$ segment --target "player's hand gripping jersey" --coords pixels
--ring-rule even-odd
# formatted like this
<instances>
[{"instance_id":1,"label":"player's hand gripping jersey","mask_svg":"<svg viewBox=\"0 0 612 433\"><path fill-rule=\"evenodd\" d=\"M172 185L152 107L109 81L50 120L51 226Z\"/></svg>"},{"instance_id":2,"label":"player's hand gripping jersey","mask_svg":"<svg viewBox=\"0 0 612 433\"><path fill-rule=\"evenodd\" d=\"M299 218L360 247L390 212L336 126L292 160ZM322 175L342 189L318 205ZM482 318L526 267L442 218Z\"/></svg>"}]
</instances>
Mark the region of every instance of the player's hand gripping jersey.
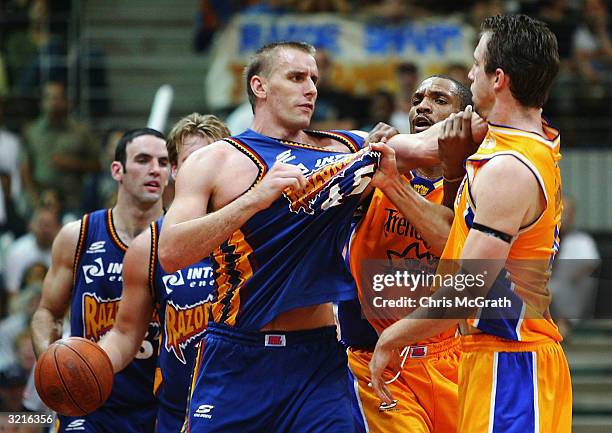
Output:
<instances>
[{"instance_id":1,"label":"player's hand gripping jersey","mask_svg":"<svg viewBox=\"0 0 612 433\"><path fill-rule=\"evenodd\" d=\"M304 144L277 140L248 130L239 135L225 140L249 157L259 168L258 182L275 162L280 161L300 167L307 180L307 187L301 191L288 190L268 208L256 214L212 254L218 292L212 309L213 321L244 329L258 330L281 313L299 307L346 300L354 297L352 278L344 265L341 253L349 228L351 217L377 166L378 154L366 148L359 150L364 139L347 131L309 133L316 136L329 137L345 144L353 153L339 153Z\"/></svg>"}]
</instances>

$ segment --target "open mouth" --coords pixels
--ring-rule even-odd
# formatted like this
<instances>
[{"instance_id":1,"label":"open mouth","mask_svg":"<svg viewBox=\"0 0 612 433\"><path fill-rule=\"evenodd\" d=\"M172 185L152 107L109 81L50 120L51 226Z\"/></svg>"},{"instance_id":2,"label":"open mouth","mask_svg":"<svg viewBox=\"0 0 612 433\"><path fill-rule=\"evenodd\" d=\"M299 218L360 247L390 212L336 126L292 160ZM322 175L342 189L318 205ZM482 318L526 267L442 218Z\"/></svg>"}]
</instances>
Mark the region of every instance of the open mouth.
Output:
<instances>
[{"instance_id":1,"label":"open mouth","mask_svg":"<svg viewBox=\"0 0 612 433\"><path fill-rule=\"evenodd\" d=\"M152 181L145 183L145 187L150 190L156 190L160 188L160 183L157 181Z\"/></svg>"},{"instance_id":2,"label":"open mouth","mask_svg":"<svg viewBox=\"0 0 612 433\"><path fill-rule=\"evenodd\" d=\"M421 132L431 127L434 123L434 122L425 116L417 116L413 121L413 132Z\"/></svg>"}]
</instances>

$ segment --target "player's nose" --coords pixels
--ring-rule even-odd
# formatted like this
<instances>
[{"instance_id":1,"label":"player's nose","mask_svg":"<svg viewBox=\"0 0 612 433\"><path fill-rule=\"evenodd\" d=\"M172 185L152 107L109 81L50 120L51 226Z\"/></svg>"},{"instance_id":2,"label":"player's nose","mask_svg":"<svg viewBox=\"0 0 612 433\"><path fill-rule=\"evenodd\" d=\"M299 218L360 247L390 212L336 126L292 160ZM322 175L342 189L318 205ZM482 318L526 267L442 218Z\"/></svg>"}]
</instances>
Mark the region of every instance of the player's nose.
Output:
<instances>
[{"instance_id":1,"label":"player's nose","mask_svg":"<svg viewBox=\"0 0 612 433\"><path fill-rule=\"evenodd\" d=\"M416 107L416 109L417 113L421 114L422 113L431 113L432 110L431 105L427 98L423 98Z\"/></svg>"}]
</instances>

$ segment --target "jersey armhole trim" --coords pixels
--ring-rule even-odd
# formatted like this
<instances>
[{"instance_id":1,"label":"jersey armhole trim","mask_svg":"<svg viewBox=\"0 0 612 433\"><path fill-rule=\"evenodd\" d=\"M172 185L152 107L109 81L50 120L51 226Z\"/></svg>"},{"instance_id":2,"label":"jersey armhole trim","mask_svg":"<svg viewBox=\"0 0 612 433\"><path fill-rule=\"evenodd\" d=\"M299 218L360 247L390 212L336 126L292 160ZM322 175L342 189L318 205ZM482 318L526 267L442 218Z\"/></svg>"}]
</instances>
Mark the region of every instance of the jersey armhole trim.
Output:
<instances>
[{"instance_id":1,"label":"jersey armhole trim","mask_svg":"<svg viewBox=\"0 0 612 433\"><path fill-rule=\"evenodd\" d=\"M268 167L264 160L260 157L258 153L254 151L248 146L235 138L231 137L227 137L222 140L225 141L233 147L242 153L254 162L258 169L258 175L254 181L245 192L250 190L258 184L262 179L267 172Z\"/></svg>"},{"instance_id":2,"label":"jersey armhole trim","mask_svg":"<svg viewBox=\"0 0 612 433\"><path fill-rule=\"evenodd\" d=\"M154 306L156 301L155 282L155 273L157 260L158 248L158 232L157 227L155 222L150 223L151 238L149 263L148 276L149 274L148 282L149 290Z\"/></svg>"},{"instance_id":3,"label":"jersey armhole trim","mask_svg":"<svg viewBox=\"0 0 612 433\"><path fill-rule=\"evenodd\" d=\"M78 266L81 260L81 257L83 253L83 249L86 241L90 214L85 214L82 219L80 227L78 240L74 255L73 266L73 283L72 287L73 291L76 286L76 282L78 273Z\"/></svg>"}]
</instances>

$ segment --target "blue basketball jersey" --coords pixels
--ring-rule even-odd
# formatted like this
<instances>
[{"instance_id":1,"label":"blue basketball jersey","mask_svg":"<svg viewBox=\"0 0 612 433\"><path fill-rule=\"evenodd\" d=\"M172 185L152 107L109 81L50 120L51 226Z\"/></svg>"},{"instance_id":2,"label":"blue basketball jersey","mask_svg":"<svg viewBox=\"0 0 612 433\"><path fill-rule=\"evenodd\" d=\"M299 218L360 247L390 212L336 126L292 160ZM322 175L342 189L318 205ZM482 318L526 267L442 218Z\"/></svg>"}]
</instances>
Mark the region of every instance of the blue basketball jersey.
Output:
<instances>
[{"instance_id":1,"label":"blue basketball jersey","mask_svg":"<svg viewBox=\"0 0 612 433\"><path fill-rule=\"evenodd\" d=\"M71 304L71 335L83 337L96 342L112 328L121 297L122 289L122 272L123 260L127 247L119 238L114 227L111 209L103 209L83 216L75 258L73 275L74 281ZM158 350L159 323L155 320L150 323L147 334L135 359L123 370L114 376L113 392L103 407L141 407L154 404L153 383Z\"/></svg>"},{"instance_id":2,"label":"blue basketball jersey","mask_svg":"<svg viewBox=\"0 0 612 433\"><path fill-rule=\"evenodd\" d=\"M368 185L377 166L379 154L368 148L361 149L364 139L347 131L307 131L310 135L331 138L344 144L352 153L330 151L309 145L276 139L261 135L249 129L239 135L224 140L250 158L260 168L255 184L259 182L273 164L278 161L295 165L303 171L307 181L307 187L300 191L288 190L268 208L254 215L212 254L217 289L212 309L213 321L243 329L258 330L282 313L295 308L331 302L337 302L354 298L355 293L351 276L343 262L342 251L353 213L359 204L361 194Z\"/></svg>"},{"instance_id":3,"label":"blue basketball jersey","mask_svg":"<svg viewBox=\"0 0 612 433\"><path fill-rule=\"evenodd\" d=\"M158 361L159 367L156 373L155 390L160 406L157 428L157 432L178 432L185 417L191 379L197 353L197 347L207 325L210 303L213 297L214 284L212 264L208 258L168 275L160 265L157 253L158 241L163 222L163 217L151 224L150 286L156 303L156 309L161 322L162 334L161 348Z\"/></svg>"}]
</instances>

